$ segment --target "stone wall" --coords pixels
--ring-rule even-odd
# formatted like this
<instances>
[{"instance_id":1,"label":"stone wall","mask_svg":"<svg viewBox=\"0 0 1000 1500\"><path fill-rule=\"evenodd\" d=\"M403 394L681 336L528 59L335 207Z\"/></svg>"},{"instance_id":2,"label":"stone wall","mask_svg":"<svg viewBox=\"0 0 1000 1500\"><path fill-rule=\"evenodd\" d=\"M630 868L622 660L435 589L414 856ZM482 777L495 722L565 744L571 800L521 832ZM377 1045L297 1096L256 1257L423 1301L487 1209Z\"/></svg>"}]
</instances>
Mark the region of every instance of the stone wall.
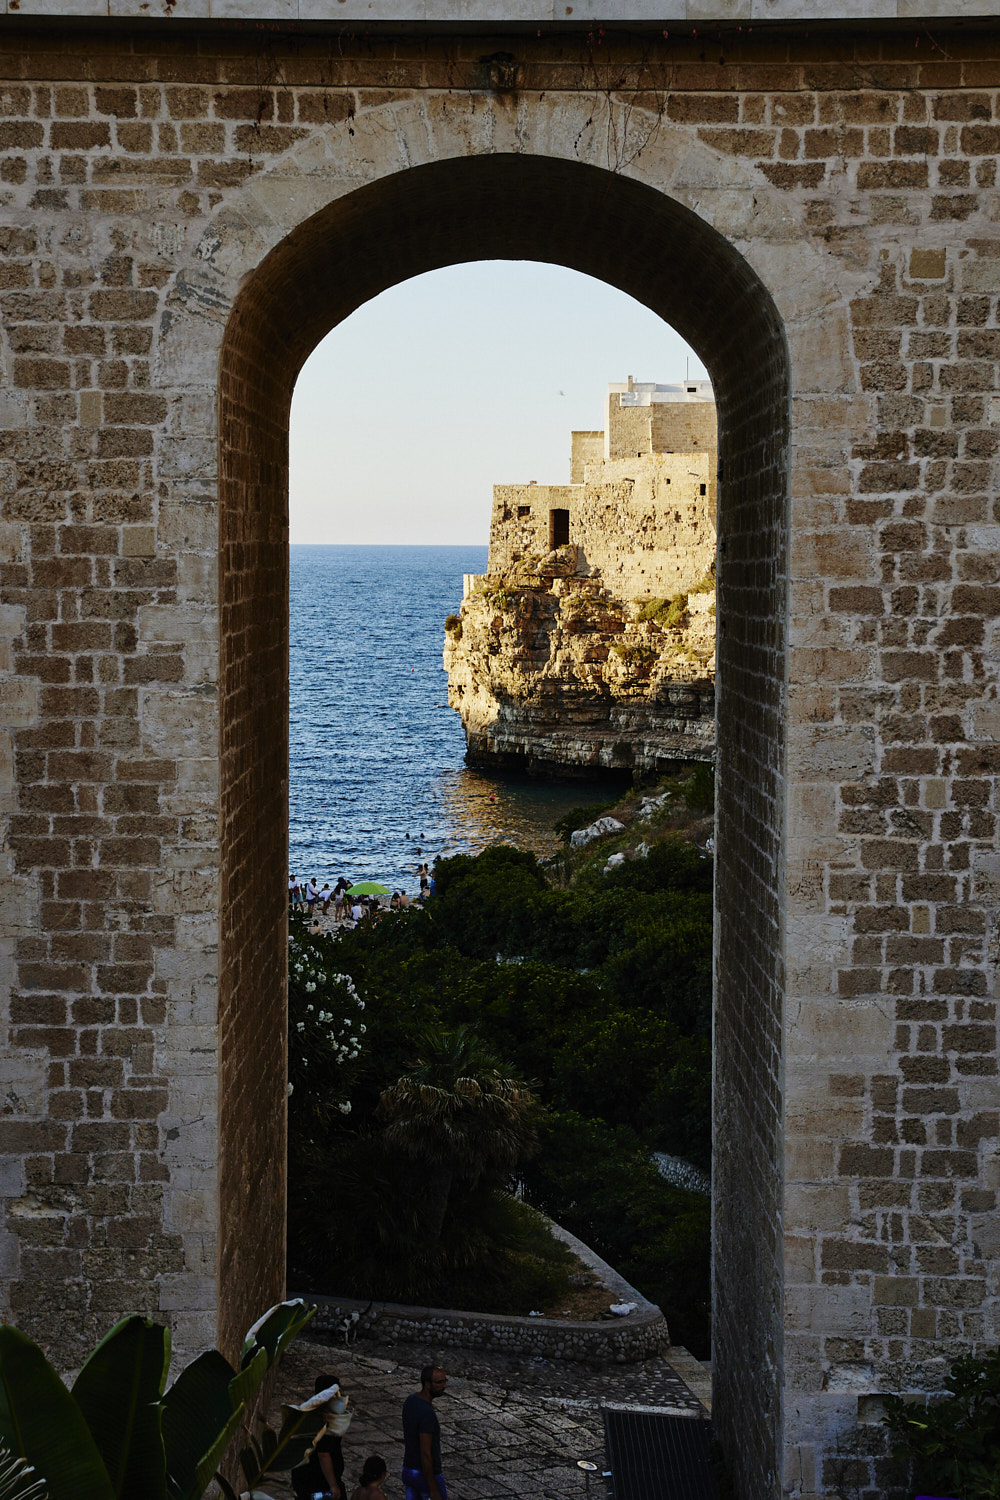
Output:
<instances>
[{"instance_id":1,"label":"stone wall","mask_svg":"<svg viewBox=\"0 0 1000 1500\"><path fill-rule=\"evenodd\" d=\"M681 453L700 448L715 453L717 420L715 403L708 401L657 401L645 406L622 404L621 397L617 392L609 392L607 404L607 428L605 455L613 459L626 459L651 453Z\"/></svg>"},{"instance_id":2,"label":"stone wall","mask_svg":"<svg viewBox=\"0 0 1000 1500\"><path fill-rule=\"evenodd\" d=\"M584 479L584 467L587 462L598 461L605 456L605 432L601 431L576 431L571 434L570 481L572 485L582 484Z\"/></svg>"},{"instance_id":3,"label":"stone wall","mask_svg":"<svg viewBox=\"0 0 1000 1500\"><path fill-rule=\"evenodd\" d=\"M550 549L550 513L557 508L568 511L570 544L577 549L576 569L580 576L595 576L618 599L633 600L668 597L691 588L715 566L716 526L715 448L701 453L659 454L586 463L584 484L495 485L489 545L489 574L500 577L511 572L527 559L543 557Z\"/></svg>"},{"instance_id":4,"label":"stone wall","mask_svg":"<svg viewBox=\"0 0 1000 1500\"><path fill-rule=\"evenodd\" d=\"M726 30L529 34L318 35L267 28L31 30L7 14L1 69L0 665L3 900L5 1233L1 1249L9 1314L71 1362L123 1310L168 1313L185 1352L237 1327L280 1277L282 673L284 418L294 377L314 342L363 301L406 277L463 259L549 259L606 279L662 315L694 344L713 378L719 414L719 743L715 1418L741 1498L835 1493L867 1393L939 1386L949 1357L997 1341L995 960L1000 863L996 850L998 443L1000 38L990 29ZM849 1482L886 1492L882 1462L860 1455ZM482 329L470 331L470 360L490 355Z\"/></svg>"}]
</instances>

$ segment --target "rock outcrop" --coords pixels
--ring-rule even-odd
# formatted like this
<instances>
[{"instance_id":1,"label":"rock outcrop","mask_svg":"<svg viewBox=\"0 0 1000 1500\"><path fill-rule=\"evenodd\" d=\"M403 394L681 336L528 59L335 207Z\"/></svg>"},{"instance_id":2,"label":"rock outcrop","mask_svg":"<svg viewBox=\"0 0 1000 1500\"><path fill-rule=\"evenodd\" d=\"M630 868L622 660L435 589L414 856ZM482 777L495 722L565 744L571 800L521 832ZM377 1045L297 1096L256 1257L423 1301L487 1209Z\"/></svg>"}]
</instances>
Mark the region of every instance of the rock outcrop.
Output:
<instances>
[{"instance_id":1,"label":"rock outcrop","mask_svg":"<svg viewBox=\"0 0 1000 1500\"><path fill-rule=\"evenodd\" d=\"M450 618L445 637L444 662L448 675L450 704L462 715L469 764L547 775L660 774L678 760L709 760L714 753L714 581L709 578L688 593L666 600L627 601L613 597L598 578L575 574L575 547L527 561L510 573L471 579L459 616Z\"/></svg>"},{"instance_id":2,"label":"rock outcrop","mask_svg":"<svg viewBox=\"0 0 1000 1500\"><path fill-rule=\"evenodd\" d=\"M715 407L707 381L675 387L633 382L608 387L605 431L572 433L569 485L503 484L494 487L487 575L466 577L461 615L448 617L444 656L451 705L461 713L470 764L546 775L661 774L678 760L711 759L714 751L715 521Z\"/></svg>"}]
</instances>

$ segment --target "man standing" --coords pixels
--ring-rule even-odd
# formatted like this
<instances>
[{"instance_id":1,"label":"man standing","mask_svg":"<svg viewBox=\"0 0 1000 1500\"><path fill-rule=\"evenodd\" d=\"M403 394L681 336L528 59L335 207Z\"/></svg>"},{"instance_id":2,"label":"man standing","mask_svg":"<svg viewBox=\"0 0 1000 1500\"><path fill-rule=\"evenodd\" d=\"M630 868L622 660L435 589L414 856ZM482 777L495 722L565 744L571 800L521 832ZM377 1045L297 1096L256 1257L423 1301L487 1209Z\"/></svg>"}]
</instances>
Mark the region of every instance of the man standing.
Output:
<instances>
[{"instance_id":1,"label":"man standing","mask_svg":"<svg viewBox=\"0 0 1000 1500\"><path fill-rule=\"evenodd\" d=\"M442 1471L440 1426L432 1404L446 1389L447 1379L443 1368L437 1365L427 1365L420 1371L421 1391L408 1396L404 1402L402 1412L404 1447L402 1478L408 1500L447 1500L447 1489Z\"/></svg>"}]
</instances>

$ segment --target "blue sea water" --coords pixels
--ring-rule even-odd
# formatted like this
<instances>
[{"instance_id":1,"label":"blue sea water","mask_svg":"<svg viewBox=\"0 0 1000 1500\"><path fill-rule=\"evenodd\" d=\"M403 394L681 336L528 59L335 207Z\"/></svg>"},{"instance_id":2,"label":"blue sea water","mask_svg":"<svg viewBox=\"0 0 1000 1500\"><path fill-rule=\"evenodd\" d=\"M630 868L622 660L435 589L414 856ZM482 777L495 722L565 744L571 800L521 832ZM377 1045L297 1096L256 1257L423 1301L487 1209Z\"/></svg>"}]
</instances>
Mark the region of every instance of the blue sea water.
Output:
<instances>
[{"instance_id":1,"label":"blue sea water","mask_svg":"<svg viewBox=\"0 0 1000 1500\"><path fill-rule=\"evenodd\" d=\"M369 879L416 892L418 863L504 841L547 855L559 845L551 826L566 810L605 797L607 788L589 782L537 783L472 770L464 765L465 742L459 715L449 707L442 659L444 619L461 606L463 573L486 572L486 546L292 546L290 591L290 869L299 877Z\"/></svg>"}]
</instances>

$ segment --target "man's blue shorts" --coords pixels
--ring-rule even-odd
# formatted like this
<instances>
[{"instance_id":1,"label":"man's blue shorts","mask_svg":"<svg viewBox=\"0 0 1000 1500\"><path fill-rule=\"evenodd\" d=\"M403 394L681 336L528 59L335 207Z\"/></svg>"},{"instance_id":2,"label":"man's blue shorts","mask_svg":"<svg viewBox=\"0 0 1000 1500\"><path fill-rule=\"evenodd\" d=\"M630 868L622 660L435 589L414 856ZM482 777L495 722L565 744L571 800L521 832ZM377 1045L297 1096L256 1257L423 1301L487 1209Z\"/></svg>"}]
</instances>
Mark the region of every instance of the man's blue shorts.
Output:
<instances>
[{"instance_id":1,"label":"man's blue shorts","mask_svg":"<svg viewBox=\"0 0 1000 1500\"><path fill-rule=\"evenodd\" d=\"M404 1467L401 1471L401 1476L405 1491L405 1500L426 1500L429 1495L429 1487L425 1476L421 1470ZM442 1500L448 1500L447 1490L443 1474L435 1474L435 1481Z\"/></svg>"}]
</instances>

